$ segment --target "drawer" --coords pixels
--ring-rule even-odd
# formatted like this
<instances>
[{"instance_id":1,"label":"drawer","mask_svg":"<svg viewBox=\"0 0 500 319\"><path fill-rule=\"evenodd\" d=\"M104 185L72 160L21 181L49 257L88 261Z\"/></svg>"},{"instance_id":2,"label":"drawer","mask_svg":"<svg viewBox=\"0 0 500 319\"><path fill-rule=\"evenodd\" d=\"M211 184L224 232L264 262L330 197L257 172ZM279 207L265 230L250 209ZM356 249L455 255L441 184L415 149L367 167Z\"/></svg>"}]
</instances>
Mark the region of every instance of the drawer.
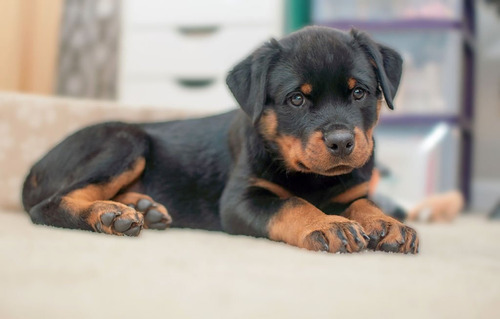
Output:
<instances>
[{"instance_id":1,"label":"drawer","mask_svg":"<svg viewBox=\"0 0 500 319\"><path fill-rule=\"evenodd\" d=\"M459 155L460 149L459 145L460 135L457 128L443 123L435 126L419 127L398 126L384 127L378 127L375 131L377 154L377 162L390 170L390 176L382 178L377 190L381 193L390 196L403 202L414 204L435 193L448 191L459 188L458 179Z\"/></svg>"},{"instance_id":2,"label":"drawer","mask_svg":"<svg viewBox=\"0 0 500 319\"><path fill-rule=\"evenodd\" d=\"M125 23L125 27L132 26L180 25L232 24L260 24L273 23L278 19L277 15L283 11L281 0L186 0L179 1L160 0L128 0L124 2L123 15Z\"/></svg>"},{"instance_id":3,"label":"drawer","mask_svg":"<svg viewBox=\"0 0 500 319\"><path fill-rule=\"evenodd\" d=\"M263 43L271 38L270 30L268 26L203 28L193 33L179 28L171 28L135 31L131 30L123 36L121 70L123 76L147 75L170 75L174 74L193 75L211 75L224 73L234 65Z\"/></svg>"},{"instance_id":4,"label":"drawer","mask_svg":"<svg viewBox=\"0 0 500 319\"><path fill-rule=\"evenodd\" d=\"M126 79L120 84L119 93L120 102L129 104L159 106L163 107L180 108L197 111L223 111L236 108L237 104L226 85L224 78L186 78L182 79L176 78L162 78L158 79Z\"/></svg>"},{"instance_id":5,"label":"drawer","mask_svg":"<svg viewBox=\"0 0 500 319\"><path fill-rule=\"evenodd\" d=\"M463 5L461 0L376 0L337 0L333 1L329 0L313 0L312 9L312 15L314 23L325 23L334 21L371 20L377 20L381 21L385 20L408 19L444 19L457 20L461 19Z\"/></svg>"},{"instance_id":6,"label":"drawer","mask_svg":"<svg viewBox=\"0 0 500 319\"><path fill-rule=\"evenodd\" d=\"M411 31L383 31L371 33L374 39L395 49L402 55L404 60L403 73L400 85L395 101L396 112L386 112L387 116L404 114L457 115L461 111L462 73L462 37L458 31L419 31L413 30Z\"/></svg>"}]
</instances>

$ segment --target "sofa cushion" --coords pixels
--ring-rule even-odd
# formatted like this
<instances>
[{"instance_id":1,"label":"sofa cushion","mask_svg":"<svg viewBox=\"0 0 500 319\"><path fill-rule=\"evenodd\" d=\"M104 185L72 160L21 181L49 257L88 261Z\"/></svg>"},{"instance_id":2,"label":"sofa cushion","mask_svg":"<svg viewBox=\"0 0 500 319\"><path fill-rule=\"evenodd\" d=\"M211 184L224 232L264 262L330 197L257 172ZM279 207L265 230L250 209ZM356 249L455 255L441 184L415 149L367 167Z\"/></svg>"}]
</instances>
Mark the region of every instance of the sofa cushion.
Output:
<instances>
[{"instance_id":1,"label":"sofa cushion","mask_svg":"<svg viewBox=\"0 0 500 319\"><path fill-rule=\"evenodd\" d=\"M21 199L21 190L24 179L32 165L38 160L51 148L67 135L85 126L105 121L116 120L129 122L160 121L198 116L203 114L179 109L146 107L123 105L105 101L78 100L11 93L0 93L0 202L0 207L8 209L18 209L22 208Z\"/></svg>"}]
</instances>

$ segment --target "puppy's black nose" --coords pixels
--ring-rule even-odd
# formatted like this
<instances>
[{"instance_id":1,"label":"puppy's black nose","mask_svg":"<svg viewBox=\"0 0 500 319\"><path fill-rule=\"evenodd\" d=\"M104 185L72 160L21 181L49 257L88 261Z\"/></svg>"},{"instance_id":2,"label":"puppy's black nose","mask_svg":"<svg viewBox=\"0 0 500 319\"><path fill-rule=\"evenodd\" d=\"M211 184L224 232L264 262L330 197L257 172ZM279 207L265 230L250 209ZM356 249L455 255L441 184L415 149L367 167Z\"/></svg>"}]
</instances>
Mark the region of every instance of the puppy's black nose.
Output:
<instances>
[{"instance_id":1,"label":"puppy's black nose","mask_svg":"<svg viewBox=\"0 0 500 319\"><path fill-rule=\"evenodd\" d=\"M354 134L347 130L335 130L324 135L325 144L335 156L347 156L351 154L354 148Z\"/></svg>"}]
</instances>

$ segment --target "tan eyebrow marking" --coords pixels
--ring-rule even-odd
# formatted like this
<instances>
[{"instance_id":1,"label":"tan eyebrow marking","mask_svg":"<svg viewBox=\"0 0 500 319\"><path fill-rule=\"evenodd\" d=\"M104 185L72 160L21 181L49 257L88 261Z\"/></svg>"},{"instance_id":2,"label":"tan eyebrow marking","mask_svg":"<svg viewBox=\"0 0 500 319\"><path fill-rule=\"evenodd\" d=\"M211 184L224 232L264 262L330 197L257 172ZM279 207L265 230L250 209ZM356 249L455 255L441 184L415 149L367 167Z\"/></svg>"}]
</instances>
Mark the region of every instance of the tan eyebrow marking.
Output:
<instances>
[{"instance_id":1,"label":"tan eyebrow marking","mask_svg":"<svg viewBox=\"0 0 500 319\"><path fill-rule=\"evenodd\" d=\"M307 95L309 95L312 91L312 85L308 83L303 84L300 88L301 92Z\"/></svg>"},{"instance_id":2,"label":"tan eyebrow marking","mask_svg":"<svg viewBox=\"0 0 500 319\"><path fill-rule=\"evenodd\" d=\"M348 81L348 86L351 91L355 86L356 86L357 82L354 78L349 78Z\"/></svg>"}]
</instances>

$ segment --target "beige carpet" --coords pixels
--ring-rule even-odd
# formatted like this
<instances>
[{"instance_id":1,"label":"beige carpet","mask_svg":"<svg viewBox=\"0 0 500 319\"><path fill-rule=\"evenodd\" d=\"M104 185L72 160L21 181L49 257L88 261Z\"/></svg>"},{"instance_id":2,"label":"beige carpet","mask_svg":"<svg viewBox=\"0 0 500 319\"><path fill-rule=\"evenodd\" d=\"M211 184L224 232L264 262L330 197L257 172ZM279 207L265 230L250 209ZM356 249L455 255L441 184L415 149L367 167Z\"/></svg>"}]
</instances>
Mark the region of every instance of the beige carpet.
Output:
<instances>
[{"instance_id":1,"label":"beige carpet","mask_svg":"<svg viewBox=\"0 0 500 319\"><path fill-rule=\"evenodd\" d=\"M0 318L146 318L153 317L174 318L359 318L500 318L500 223L491 223L479 217L465 217L450 225L416 225L421 237L421 254L416 256L368 252L351 255L337 255L310 252L267 240L193 230L144 231L139 238L119 237L32 225L25 213L0 211Z\"/></svg>"}]
</instances>

